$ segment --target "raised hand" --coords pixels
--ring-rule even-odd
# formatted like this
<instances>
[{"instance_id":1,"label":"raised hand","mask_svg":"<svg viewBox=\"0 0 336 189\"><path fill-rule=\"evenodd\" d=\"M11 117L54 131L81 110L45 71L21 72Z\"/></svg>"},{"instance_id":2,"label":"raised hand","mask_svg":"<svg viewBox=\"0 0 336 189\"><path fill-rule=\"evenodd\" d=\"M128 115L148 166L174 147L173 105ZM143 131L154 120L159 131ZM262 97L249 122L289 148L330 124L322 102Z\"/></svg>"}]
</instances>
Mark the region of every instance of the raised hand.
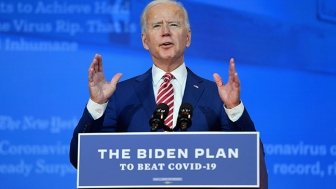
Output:
<instances>
[{"instance_id":1,"label":"raised hand","mask_svg":"<svg viewBox=\"0 0 336 189\"><path fill-rule=\"evenodd\" d=\"M118 82L122 75L121 73L118 73L114 75L111 81L106 81L103 69L102 58L102 56L98 54L97 53L94 57L92 62L89 68L88 73L90 97L93 101L99 104L102 104L108 101L108 100L112 95L116 89L116 86Z\"/></svg>"},{"instance_id":2,"label":"raised hand","mask_svg":"<svg viewBox=\"0 0 336 189\"><path fill-rule=\"evenodd\" d=\"M226 108L230 109L236 107L240 102L240 83L237 72L236 73L235 67L235 63L233 58L230 59L229 71L229 75L228 82L224 84L219 74L215 73L214 72L213 76L218 88L219 95L224 104Z\"/></svg>"}]
</instances>

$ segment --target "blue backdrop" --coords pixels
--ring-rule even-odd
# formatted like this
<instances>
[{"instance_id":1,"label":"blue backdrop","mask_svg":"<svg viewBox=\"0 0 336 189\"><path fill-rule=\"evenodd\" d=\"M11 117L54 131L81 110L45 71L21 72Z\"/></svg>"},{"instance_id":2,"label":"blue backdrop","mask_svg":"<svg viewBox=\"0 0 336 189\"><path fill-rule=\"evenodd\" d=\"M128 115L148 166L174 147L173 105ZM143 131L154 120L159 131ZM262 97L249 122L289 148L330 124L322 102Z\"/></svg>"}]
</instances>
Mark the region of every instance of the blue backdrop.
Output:
<instances>
[{"instance_id":1,"label":"blue backdrop","mask_svg":"<svg viewBox=\"0 0 336 189\"><path fill-rule=\"evenodd\" d=\"M266 157L270 188L336 188L336 125L334 121L336 89L336 2L332 0L272 0L237 1L233 0L182 0L189 12L192 31L192 44L186 53L186 65L205 78L212 79L212 73L217 72L227 79L228 59L234 56L242 85L242 98L252 117L265 145ZM103 54L105 70L108 79L118 72L124 73L123 80L148 70L152 63L149 54L142 48L139 22L141 12L148 0L56 0L22 1L0 0L0 141L0 188L76 188L76 172L69 162L68 156L69 144L73 130L88 100L87 73L88 67L95 53Z\"/></svg>"}]
</instances>

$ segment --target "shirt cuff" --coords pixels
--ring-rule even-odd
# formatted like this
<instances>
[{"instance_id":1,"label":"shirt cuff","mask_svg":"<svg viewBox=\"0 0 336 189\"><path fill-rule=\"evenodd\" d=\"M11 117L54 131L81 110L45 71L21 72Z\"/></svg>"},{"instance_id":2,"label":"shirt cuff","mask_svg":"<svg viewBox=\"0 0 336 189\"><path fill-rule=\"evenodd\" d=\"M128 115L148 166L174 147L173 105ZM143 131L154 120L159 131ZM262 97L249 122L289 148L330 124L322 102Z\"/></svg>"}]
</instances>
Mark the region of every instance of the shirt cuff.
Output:
<instances>
[{"instance_id":1,"label":"shirt cuff","mask_svg":"<svg viewBox=\"0 0 336 189\"><path fill-rule=\"evenodd\" d=\"M223 106L230 120L233 122L237 121L242 115L244 111L244 106L241 100L240 104L233 108L229 109L226 108L224 104Z\"/></svg>"},{"instance_id":2,"label":"shirt cuff","mask_svg":"<svg viewBox=\"0 0 336 189\"><path fill-rule=\"evenodd\" d=\"M86 107L87 107L88 112L89 112L94 120L100 119L99 118L103 115L105 111L107 106L107 102L103 104L99 104L95 102L90 99L89 100Z\"/></svg>"}]
</instances>

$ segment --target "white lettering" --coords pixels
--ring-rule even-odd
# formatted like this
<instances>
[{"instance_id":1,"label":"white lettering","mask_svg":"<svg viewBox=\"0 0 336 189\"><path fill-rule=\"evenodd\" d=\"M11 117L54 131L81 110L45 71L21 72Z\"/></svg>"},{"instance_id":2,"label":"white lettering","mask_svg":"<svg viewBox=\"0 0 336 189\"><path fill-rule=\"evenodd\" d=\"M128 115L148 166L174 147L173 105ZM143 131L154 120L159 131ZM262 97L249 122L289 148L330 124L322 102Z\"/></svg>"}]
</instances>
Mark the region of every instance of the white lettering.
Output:
<instances>
[{"instance_id":1,"label":"white lettering","mask_svg":"<svg viewBox=\"0 0 336 189\"><path fill-rule=\"evenodd\" d=\"M168 169L171 170L201 170L202 168L202 164L198 163L172 163L168 164Z\"/></svg>"},{"instance_id":2,"label":"white lettering","mask_svg":"<svg viewBox=\"0 0 336 189\"><path fill-rule=\"evenodd\" d=\"M25 20L22 19L18 20L14 19L16 20L13 20L13 26L14 30L18 32L33 33L47 33L51 32L53 28L51 24L52 23L47 22L43 23L44 22L29 22Z\"/></svg>"},{"instance_id":3,"label":"white lettering","mask_svg":"<svg viewBox=\"0 0 336 189\"><path fill-rule=\"evenodd\" d=\"M164 163L152 163L154 164L146 163L138 163L137 168L137 170L143 170L147 171L152 170L156 171L157 170L163 170L165 165Z\"/></svg>"},{"instance_id":4,"label":"white lettering","mask_svg":"<svg viewBox=\"0 0 336 189\"><path fill-rule=\"evenodd\" d=\"M177 158L179 159L184 158L188 158L188 149L175 149L172 148L168 149L137 149L137 158L140 159L146 159L144 158L153 159L160 159L165 158L172 159Z\"/></svg>"},{"instance_id":5,"label":"white lettering","mask_svg":"<svg viewBox=\"0 0 336 189\"><path fill-rule=\"evenodd\" d=\"M220 148L216 149L218 150L212 151L208 148L205 149L201 148L196 148L195 151L195 158L206 158L210 159L219 158L235 158L235 159L239 158L239 149L237 148L227 148L229 149Z\"/></svg>"},{"instance_id":6,"label":"white lettering","mask_svg":"<svg viewBox=\"0 0 336 189\"><path fill-rule=\"evenodd\" d=\"M23 160L19 160L21 161L17 164L10 164L8 163L4 164L0 164L0 174L17 174L25 176L29 176L33 168L34 167L30 164L28 164Z\"/></svg>"},{"instance_id":7,"label":"white lettering","mask_svg":"<svg viewBox=\"0 0 336 189\"><path fill-rule=\"evenodd\" d=\"M68 2L65 2L61 3L57 1L55 1L52 3L48 3L41 1L39 1L36 6L35 10L35 14L87 14L91 13L91 7L90 5L82 4L68 4Z\"/></svg>"},{"instance_id":8,"label":"white lettering","mask_svg":"<svg viewBox=\"0 0 336 189\"><path fill-rule=\"evenodd\" d=\"M107 149L98 149L98 151L100 154L100 159L105 159L105 154L107 151Z\"/></svg>"}]
</instances>

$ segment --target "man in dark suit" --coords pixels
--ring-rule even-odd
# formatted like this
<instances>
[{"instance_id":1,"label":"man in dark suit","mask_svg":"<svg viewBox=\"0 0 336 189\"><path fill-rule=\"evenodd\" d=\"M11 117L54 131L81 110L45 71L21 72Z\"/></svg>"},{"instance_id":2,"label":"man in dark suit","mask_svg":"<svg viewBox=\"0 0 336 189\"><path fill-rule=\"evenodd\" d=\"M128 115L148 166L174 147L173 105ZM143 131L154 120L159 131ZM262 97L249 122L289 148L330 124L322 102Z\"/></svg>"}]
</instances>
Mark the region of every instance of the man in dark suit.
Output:
<instances>
[{"instance_id":1,"label":"man in dark suit","mask_svg":"<svg viewBox=\"0 0 336 189\"><path fill-rule=\"evenodd\" d=\"M169 82L173 85L173 105L169 107L172 114L170 124L173 129L176 124L180 105L186 102L191 104L193 108L192 126L187 131L256 131L254 125L240 98L240 82L235 67L234 59L230 59L228 83L224 84L220 76L214 73L214 82L202 78L193 73L184 63L184 50L191 44L191 33L187 11L179 2L165 0L157 0L148 4L143 12L141 21L142 27L142 41L144 48L150 52L153 62L153 67L143 74L118 83L123 74L117 73L110 82L105 80L101 55L95 55L88 72L90 99L74 132L70 148L70 158L72 165L77 166L77 151L78 133L91 132L139 132L150 131L149 120L157 105L159 89L164 81L163 76L167 73L172 74L173 79ZM267 188L267 174L262 146L261 144L260 172L261 180L261 188Z\"/></svg>"}]
</instances>

